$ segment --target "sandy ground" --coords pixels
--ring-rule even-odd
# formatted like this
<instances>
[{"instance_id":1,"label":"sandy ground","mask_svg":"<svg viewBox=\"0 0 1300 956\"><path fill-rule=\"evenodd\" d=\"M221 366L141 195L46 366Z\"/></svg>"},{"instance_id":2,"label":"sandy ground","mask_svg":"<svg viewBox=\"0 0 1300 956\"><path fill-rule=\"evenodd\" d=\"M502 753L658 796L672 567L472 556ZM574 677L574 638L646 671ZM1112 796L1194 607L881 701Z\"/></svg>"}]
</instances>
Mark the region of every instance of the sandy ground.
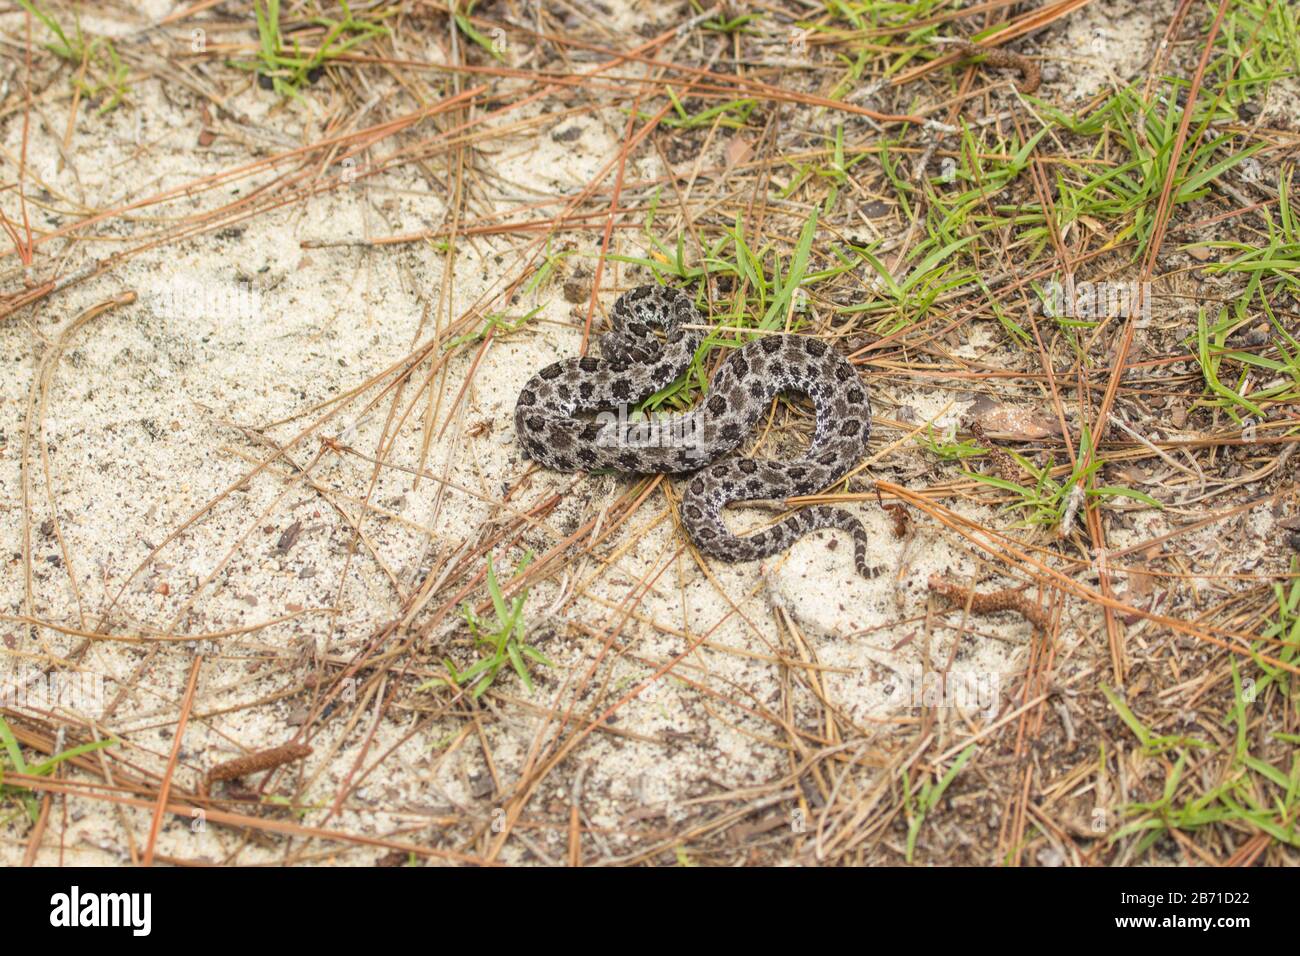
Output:
<instances>
[{"instance_id":1,"label":"sandy ground","mask_svg":"<svg viewBox=\"0 0 1300 956\"><path fill-rule=\"evenodd\" d=\"M926 584L931 575L999 586L956 537L928 524L901 541L874 502L852 503L876 538L887 573L869 583L854 576L846 542L826 532L802 540L786 557L736 566L700 563L676 525L668 485L530 471L514 441L511 412L519 388L541 364L580 349L587 300L565 301L563 282L592 275L600 232L568 231L555 250L569 253L552 279L504 306L509 317L540 310L521 330L496 335L489 347L444 348L446 329L483 307L539 248L489 235L459 242L453 265L436 241L369 246L366 240L448 227L447 174L411 163L368 176L387 143L346 164L323 162L306 181L325 188L270 212L146 249L0 322L0 601L6 679L29 683L55 663L104 678L93 707L63 717L116 740L123 765L148 778L166 768L182 710L187 714L173 785L189 795L219 762L306 736L311 756L251 785L268 818L376 838L374 845L271 837L176 814L165 819L155 848L160 860L364 863L389 856L396 842L462 849L516 810L504 799L559 732L630 695L613 718L584 736L530 799L537 812L562 821L578 793L588 856L611 860L688 830L717 793L752 792L754 805L789 812L800 755L773 737L771 714L816 738L826 705L861 733L852 745L886 763L891 733L918 721L921 672L945 661L979 693L939 719L977 724L1007 710L1007 687L1030 655L1031 625L1012 614L970 620L964 636L936 623ZM45 230L320 140L341 113L326 80L287 104L249 82L231 83L225 113L206 119L195 70L183 83L154 76L132 83L128 104L105 114L82 105L65 146L67 107L59 80L34 105L26 147L34 225ZM446 691L413 689L449 657L463 666L474 660L458 605L468 600L490 617L481 581L441 581L459 560L513 528L491 554L504 580L529 548L542 555L586 523L607 521L643 490L649 498L610 534L558 561L526 596L526 638L555 664L535 668L532 692L507 673L477 709L445 709ZM494 125L539 119L484 143L473 198L475 215L580 191L617 153L628 117L618 109L569 109L560 95L517 111ZM1068 100L1138 70L1160 28L1135 15L1114 27L1118 4L1096 4L1040 45L1060 66L1049 87ZM281 171L265 169L114 218L82 244L38 246L36 275L68 274L275 181ZM125 863L139 858L150 824L150 810L76 796L54 802L36 862ZM873 454L928 420L940 432L963 419L980 396L899 386L873 376L879 416ZM330 698L315 691L322 676L345 670L391 622L406 615L417 653L388 675L368 668ZM1096 663L1096 616L1066 603L1057 653L1085 676ZM504 843L503 861L560 862L567 851L565 828L541 823ZM0 860L13 864L29 850L31 821L15 812L4 826ZM609 259L595 321L642 274ZM0 134L7 165L24 150L22 111L8 110ZM1115 532L1115 547L1159 533L1162 517L1146 512ZM659 153L639 150L624 173L630 185L664 173ZM438 63L448 55L442 37L406 38L407 51ZM351 121L360 129L384 118L375 107L395 89L389 78ZM611 252L644 255L637 230L614 230ZM1010 519L980 505L955 503L958 513L1003 528ZM644 10L613 2L610 30L632 29ZM85 30L130 35L118 17L86 15ZM990 356L993 337L956 343L959 354ZM752 508L729 519L742 530L771 519ZM514 519L558 494L559 505L521 526ZM905 449L885 452L896 477L910 468ZM133 294L133 300L79 322L94 305ZM996 818L971 831L974 841L991 840ZM141 7L153 19L174 9L157 1ZM8 15L0 28L17 38L22 18ZM393 373L422 354L405 385ZM1088 53L1106 28L1104 61ZM22 284L9 257L9 291Z\"/></svg>"}]
</instances>

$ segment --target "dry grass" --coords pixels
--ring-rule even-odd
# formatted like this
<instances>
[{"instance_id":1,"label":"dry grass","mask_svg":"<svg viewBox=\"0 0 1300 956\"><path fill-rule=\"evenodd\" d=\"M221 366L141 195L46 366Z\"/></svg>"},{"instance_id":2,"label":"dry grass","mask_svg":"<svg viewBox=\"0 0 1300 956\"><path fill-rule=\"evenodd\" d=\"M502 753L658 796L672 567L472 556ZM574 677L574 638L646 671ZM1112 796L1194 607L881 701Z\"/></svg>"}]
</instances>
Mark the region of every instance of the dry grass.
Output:
<instances>
[{"instance_id":1,"label":"dry grass","mask_svg":"<svg viewBox=\"0 0 1300 956\"><path fill-rule=\"evenodd\" d=\"M3 20L5 144L3 327L40 354L22 373L23 407L3 412L0 451L17 493L0 511L17 532L0 626L13 673L95 671L101 650L132 662L101 713L6 706L5 857L62 861L70 814L102 814L119 860L208 863L163 849L167 819L202 820L220 835L219 862L702 863L1093 865L1296 863L1300 839L1296 487L1300 218L1288 202L1298 133L1293 124L1300 46L1269 2L1182 3L1159 18L1141 70L1071 97L1071 65L1046 55L1080 16L1106 18L1119 3L925 3L872 17L863 3L643 4L629 18L587 2L396 3L284 4L270 53L254 39L251 3L196 3L152 25L123 7L99 15L130 27L97 47L75 42L68 3L37 4L65 29L69 49L51 52L41 19L16 13ZM833 687L824 642L760 577L721 577L676 529L676 492L667 478L616 482L602 499L587 476L545 476L518 459L498 474L478 449L509 423L471 417L489 354L529 335L528 302L566 298L586 348L614 294L651 275L698 290L724 347L759 331L797 326L845 351L871 386L878 421L869 460L820 500L859 503L896 536L898 602L870 637L925 644L921 667L943 687L972 641L1011 641L1016 652L993 709L938 699L865 721ZM171 524L101 601L81 592L97 558L70 543L46 426L56 385L84 337L135 300L114 278L132 262L309 209L359 182L378 188L408 174L447 201L442 221L343 238L299 233L301 249L342 263L418 250L440 266L406 354L338 393L301 400L284 420L232 425L215 453L238 469L220 489ZM124 179L112 200L58 192L26 158L32 127L89 131L140 111L133 92L164 83L198 115L198 144L230 146L227 165L167 187ZM706 765L681 795L632 807L592 788L596 745L676 754L683 738L624 718L669 682L708 727L741 734L776 770L724 786ZM295 503L309 498L340 548L327 600L224 628L197 625L259 533L287 556L306 532ZM593 114L618 117L620 139L576 190L522 190L495 173L496 161ZM174 595L159 564L237 505L250 519L206 546L215 565ZM458 760L481 768L464 799L415 806L385 784L432 777ZM1040 306L1045 285L1069 274L1080 288L1137 292L1081 315L1051 315ZM931 581L919 554L943 542L978 572L905 601L903 581ZM757 442L777 455L808 432L802 406L778 401ZM229 764L186 747L195 726L233 726L248 726ZM275 691L203 683L221 661L269 667ZM407 519L380 492L398 486L438 502L429 522ZM533 693L506 654L518 635L565 667L528 663ZM916 410L935 397L970 405L948 435ZM358 606L349 583L365 572L387 583L391 603ZM458 677L486 653L471 634L496 643L501 664L477 687ZM457 537L438 524L446 511L476 507L491 516ZM699 586L723 612L701 631L684 612ZM490 281L472 298L457 275L497 253ZM709 665L705 652L757 669L752 683ZM148 583L162 611L142 619L130 597ZM405 567L395 532L417 541L424 559ZM694 400L701 377L662 398L668 408ZM289 633L330 634L338 621L350 636L293 644ZM254 122L244 112L258 99L278 104ZM726 352L700 356L703 381ZM43 316L78 308L52 330ZM432 763L407 767L412 747Z\"/></svg>"}]
</instances>

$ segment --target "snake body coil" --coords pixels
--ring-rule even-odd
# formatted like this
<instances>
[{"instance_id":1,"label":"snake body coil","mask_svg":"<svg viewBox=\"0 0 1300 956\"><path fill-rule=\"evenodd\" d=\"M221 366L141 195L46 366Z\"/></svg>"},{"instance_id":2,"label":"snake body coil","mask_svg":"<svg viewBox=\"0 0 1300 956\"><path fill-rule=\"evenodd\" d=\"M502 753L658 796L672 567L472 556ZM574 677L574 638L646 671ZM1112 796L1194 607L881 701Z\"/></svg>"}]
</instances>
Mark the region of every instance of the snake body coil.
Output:
<instances>
[{"instance_id":1,"label":"snake body coil","mask_svg":"<svg viewBox=\"0 0 1300 956\"><path fill-rule=\"evenodd\" d=\"M634 403L668 386L688 367L703 337L702 319L685 292L645 284L622 295L612 308L612 330L599 339L603 359L588 357L561 360L542 369L520 392L515 412L516 433L529 457L559 472L608 468L627 473L679 473L699 470L687 483L682 504L682 523L701 552L728 561L753 560L784 550L809 531L835 527L853 534L856 570L868 578L876 572L866 564L868 537L859 519L844 509L827 506L805 507L773 527L742 537L729 532L720 515L729 503L757 499L777 499L815 492L830 485L861 460L870 434L871 414L867 391L846 359L818 338L785 334L765 336L732 352L719 368L704 399L689 413L629 423L625 411ZM763 416L776 394L789 391L808 395L815 405L816 425L810 449L794 461L775 461L723 456L736 449ZM600 412L594 419L577 415Z\"/></svg>"}]
</instances>

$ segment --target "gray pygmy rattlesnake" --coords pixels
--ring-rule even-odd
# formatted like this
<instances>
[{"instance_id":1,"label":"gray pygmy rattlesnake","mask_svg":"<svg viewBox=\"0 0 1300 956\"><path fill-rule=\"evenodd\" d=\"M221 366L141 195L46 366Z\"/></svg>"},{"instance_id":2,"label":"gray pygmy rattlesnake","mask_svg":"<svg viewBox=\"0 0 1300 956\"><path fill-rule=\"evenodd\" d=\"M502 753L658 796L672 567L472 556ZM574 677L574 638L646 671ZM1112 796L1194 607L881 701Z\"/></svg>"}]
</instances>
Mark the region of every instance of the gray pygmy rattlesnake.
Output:
<instances>
[{"instance_id":1,"label":"gray pygmy rattlesnake","mask_svg":"<svg viewBox=\"0 0 1300 956\"><path fill-rule=\"evenodd\" d=\"M788 334L767 335L731 352L714 377L705 398L688 413L628 423L626 408L669 385L688 367L703 337L701 318L688 294L672 288L644 284L619 297L611 313L612 330L599 339L603 358L583 357L558 361L542 369L520 392L515 411L516 433L529 457L558 472L607 468L626 473L679 473L702 469L688 481L682 502L682 522L701 552L728 561L754 560L784 550L809 531L836 527L854 535L856 571L868 578L878 572L867 564L867 534L859 519L844 509L826 506L805 507L774 526L743 537L732 534L723 523L720 511L731 502L808 494L827 487L861 460L872 427L868 393L848 360L818 338ZM815 402L816 426L809 450L790 462L739 458L717 460L737 447L767 410L773 397L784 391L806 394ZM602 412L594 420L575 417L581 412Z\"/></svg>"}]
</instances>

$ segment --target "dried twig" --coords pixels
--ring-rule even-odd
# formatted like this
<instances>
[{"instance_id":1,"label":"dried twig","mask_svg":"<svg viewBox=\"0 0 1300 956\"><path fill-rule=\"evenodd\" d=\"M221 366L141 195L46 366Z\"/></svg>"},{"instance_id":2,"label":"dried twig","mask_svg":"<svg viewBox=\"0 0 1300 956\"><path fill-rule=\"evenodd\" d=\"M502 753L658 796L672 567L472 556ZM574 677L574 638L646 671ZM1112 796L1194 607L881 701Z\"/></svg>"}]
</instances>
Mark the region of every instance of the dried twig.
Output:
<instances>
[{"instance_id":1,"label":"dried twig","mask_svg":"<svg viewBox=\"0 0 1300 956\"><path fill-rule=\"evenodd\" d=\"M1041 69L1035 61L1023 55L1000 48L986 47L972 41L963 39L956 42L953 46L968 57L983 56L982 62L998 67L1010 67L1022 73L1022 80L1018 87L1020 93L1031 94L1037 89L1041 81Z\"/></svg>"},{"instance_id":2,"label":"dried twig","mask_svg":"<svg viewBox=\"0 0 1300 956\"><path fill-rule=\"evenodd\" d=\"M985 593L977 592L972 588L944 581L937 575L932 575L927 582L931 591L955 604L967 606L971 612L982 615L1006 611L1017 612L1038 629L1046 631L1050 622L1050 615L1046 609L1032 602L1023 592L1008 588Z\"/></svg>"},{"instance_id":3,"label":"dried twig","mask_svg":"<svg viewBox=\"0 0 1300 956\"><path fill-rule=\"evenodd\" d=\"M217 782L238 779L251 774L275 768L304 758L313 752L311 747L304 744L290 743L256 752L218 764L209 771L206 778L208 785Z\"/></svg>"},{"instance_id":4,"label":"dried twig","mask_svg":"<svg viewBox=\"0 0 1300 956\"><path fill-rule=\"evenodd\" d=\"M992 441L981 424L977 421L971 424L971 433L981 444L987 446L989 450L989 455L1000 477L1007 481L1020 482L1022 475L1020 466L1010 454Z\"/></svg>"}]
</instances>

